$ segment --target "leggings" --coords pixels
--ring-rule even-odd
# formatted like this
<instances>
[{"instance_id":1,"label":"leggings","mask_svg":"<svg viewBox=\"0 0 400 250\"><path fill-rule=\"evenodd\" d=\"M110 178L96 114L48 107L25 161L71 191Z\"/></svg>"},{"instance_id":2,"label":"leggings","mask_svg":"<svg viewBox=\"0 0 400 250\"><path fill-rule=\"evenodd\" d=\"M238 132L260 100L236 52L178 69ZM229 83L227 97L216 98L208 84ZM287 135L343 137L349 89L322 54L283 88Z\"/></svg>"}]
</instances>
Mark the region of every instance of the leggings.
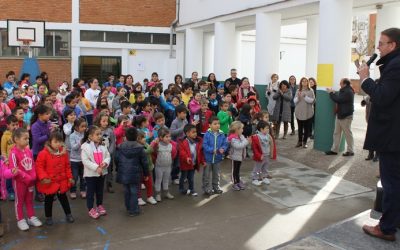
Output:
<instances>
[{"instance_id":1,"label":"leggings","mask_svg":"<svg viewBox=\"0 0 400 250\"><path fill-rule=\"evenodd\" d=\"M68 199L66 193L61 193L63 194L58 193L57 194L46 194L45 197L45 216L48 217L52 217L52 209L54 198L55 195L57 195L58 199L60 202L65 214L67 215L71 214L71 211Z\"/></svg>"},{"instance_id":2,"label":"leggings","mask_svg":"<svg viewBox=\"0 0 400 250\"><path fill-rule=\"evenodd\" d=\"M240 183L240 171L241 163L243 162L239 161L234 161L233 159L232 164L232 175L233 183L236 184Z\"/></svg>"},{"instance_id":3,"label":"leggings","mask_svg":"<svg viewBox=\"0 0 400 250\"><path fill-rule=\"evenodd\" d=\"M147 198L149 198L153 196L153 178L151 172L149 172L148 180L146 182L144 179L143 173L141 173L141 180L142 181L138 182L137 189L137 194L138 198L142 198L141 186L142 182L144 184L146 188L146 192Z\"/></svg>"},{"instance_id":4,"label":"leggings","mask_svg":"<svg viewBox=\"0 0 400 250\"><path fill-rule=\"evenodd\" d=\"M103 176L99 176L101 177L85 177L87 188L87 196L86 198L88 211L92 209L94 205L94 197L96 194L96 204L97 206L102 205L103 201L104 183L105 177Z\"/></svg>"}]
</instances>

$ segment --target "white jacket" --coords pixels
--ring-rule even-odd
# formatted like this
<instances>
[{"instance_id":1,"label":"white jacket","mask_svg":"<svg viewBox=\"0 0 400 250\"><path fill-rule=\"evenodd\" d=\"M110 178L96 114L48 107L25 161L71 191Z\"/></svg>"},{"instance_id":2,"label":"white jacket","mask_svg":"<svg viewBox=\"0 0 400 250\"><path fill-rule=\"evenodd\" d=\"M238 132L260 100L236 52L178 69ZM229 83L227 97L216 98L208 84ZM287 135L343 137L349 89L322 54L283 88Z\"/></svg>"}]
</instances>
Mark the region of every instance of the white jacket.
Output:
<instances>
[{"instance_id":1,"label":"white jacket","mask_svg":"<svg viewBox=\"0 0 400 250\"><path fill-rule=\"evenodd\" d=\"M82 144L81 149L81 154L82 162L84 166L84 172L83 176L86 177L97 177L101 176L96 172L97 167L98 169L98 164L95 162L93 154L95 150L101 151L102 153L103 159L103 163L105 163L109 165L111 160L110 155L107 149L104 145L99 145L96 150L93 142L89 143L86 142ZM104 168L102 174L102 175L106 175L108 172L107 173L107 168Z\"/></svg>"}]
</instances>

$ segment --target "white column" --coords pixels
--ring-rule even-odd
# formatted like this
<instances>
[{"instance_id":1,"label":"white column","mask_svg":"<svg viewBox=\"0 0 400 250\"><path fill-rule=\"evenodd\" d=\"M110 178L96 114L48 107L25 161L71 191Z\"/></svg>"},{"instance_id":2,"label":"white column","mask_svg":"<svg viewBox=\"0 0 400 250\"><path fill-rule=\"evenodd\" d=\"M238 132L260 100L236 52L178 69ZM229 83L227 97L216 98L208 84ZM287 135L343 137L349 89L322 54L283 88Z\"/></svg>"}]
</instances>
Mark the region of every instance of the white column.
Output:
<instances>
[{"instance_id":1,"label":"white column","mask_svg":"<svg viewBox=\"0 0 400 250\"><path fill-rule=\"evenodd\" d=\"M183 77L184 73L184 71L185 65L184 67L185 51L185 34L182 32L178 32L180 33L176 33L176 52L177 74L181 74Z\"/></svg>"},{"instance_id":2,"label":"white column","mask_svg":"<svg viewBox=\"0 0 400 250\"><path fill-rule=\"evenodd\" d=\"M334 68L333 73L334 77L333 84L334 89L338 90L339 88L340 79L349 75L349 64L351 61L351 42L352 32L353 0L326 0L320 1L319 28L318 64L333 64Z\"/></svg>"},{"instance_id":3,"label":"white column","mask_svg":"<svg viewBox=\"0 0 400 250\"><path fill-rule=\"evenodd\" d=\"M80 47L80 31L79 26L80 4L80 0L72 0L72 19L71 40L71 81L79 76L79 67Z\"/></svg>"},{"instance_id":4,"label":"white column","mask_svg":"<svg viewBox=\"0 0 400 250\"><path fill-rule=\"evenodd\" d=\"M256 33L255 56L255 66L254 85L266 85L270 77L274 73L279 73L280 49L281 20L281 14L277 13L256 13Z\"/></svg>"},{"instance_id":5,"label":"white column","mask_svg":"<svg viewBox=\"0 0 400 250\"><path fill-rule=\"evenodd\" d=\"M125 75L130 74L134 74L134 73L136 69L136 65L129 65L129 50L125 48L121 49L121 74ZM116 77L118 77L117 75ZM134 75L133 77L135 77Z\"/></svg>"},{"instance_id":6,"label":"white column","mask_svg":"<svg viewBox=\"0 0 400 250\"><path fill-rule=\"evenodd\" d=\"M376 48L377 48L381 32L386 29L395 27L398 28L400 27L400 4L383 4L382 8L378 8L377 12L376 29L376 38L375 42Z\"/></svg>"},{"instance_id":7,"label":"white column","mask_svg":"<svg viewBox=\"0 0 400 250\"><path fill-rule=\"evenodd\" d=\"M208 76L208 74L213 72L214 68L214 34L212 33L205 33L204 36L204 40L203 45L204 43L203 52L203 75L201 76Z\"/></svg>"},{"instance_id":8,"label":"white column","mask_svg":"<svg viewBox=\"0 0 400 250\"><path fill-rule=\"evenodd\" d=\"M235 23L223 22L216 22L215 25L214 53L214 73L216 74L217 80L222 81L230 76L230 69L237 67L236 58L236 44L235 40L236 38Z\"/></svg>"},{"instance_id":9,"label":"white column","mask_svg":"<svg viewBox=\"0 0 400 250\"><path fill-rule=\"evenodd\" d=\"M202 76L203 46L203 30L199 29L192 29L188 28L190 29L186 29L185 46L185 73L184 78L190 78L193 71L197 71L200 78Z\"/></svg>"},{"instance_id":10,"label":"white column","mask_svg":"<svg viewBox=\"0 0 400 250\"><path fill-rule=\"evenodd\" d=\"M309 77L314 77L314 79L317 75L318 52L318 21L319 21L318 17L314 16L307 18L307 35L306 56L306 76Z\"/></svg>"}]
</instances>

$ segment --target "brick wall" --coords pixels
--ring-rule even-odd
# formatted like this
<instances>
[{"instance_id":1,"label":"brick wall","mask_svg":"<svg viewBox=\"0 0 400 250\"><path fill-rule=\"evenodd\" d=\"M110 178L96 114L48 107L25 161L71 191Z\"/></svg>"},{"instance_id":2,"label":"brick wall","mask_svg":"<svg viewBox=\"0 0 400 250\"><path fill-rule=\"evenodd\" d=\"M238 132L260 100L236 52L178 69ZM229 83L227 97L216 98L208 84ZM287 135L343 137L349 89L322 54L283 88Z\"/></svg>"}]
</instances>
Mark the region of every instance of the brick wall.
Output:
<instances>
[{"instance_id":1,"label":"brick wall","mask_svg":"<svg viewBox=\"0 0 400 250\"><path fill-rule=\"evenodd\" d=\"M49 22L71 22L72 18L71 10L72 6L71 0L36 0L32 1L24 0L0 0L0 20L12 19L31 20L43 20Z\"/></svg>"},{"instance_id":2,"label":"brick wall","mask_svg":"<svg viewBox=\"0 0 400 250\"><path fill-rule=\"evenodd\" d=\"M47 72L50 82L51 89L55 89L56 85L60 82L65 80L71 82L71 59L38 59L40 70ZM0 81L2 84L5 80L5 76L8 71L12 70L15 72L17 77L19 77L20 71L23 61L22 59L0 59ZM36 76L31 76L31 82L34 82Z\"/></svg>"},{"instance_id":3,"label":"brick wall","mask_svg":"<svg viewBox=\"0 0 400 250\"><path fill-rule=\"evenodd\" d=\"M80 23L114 24L140 26L155 26L168 27L175 18L176 4L176 0L119 0L115 1L103 0L80 0Z\"/></svg>"}]
</instances>

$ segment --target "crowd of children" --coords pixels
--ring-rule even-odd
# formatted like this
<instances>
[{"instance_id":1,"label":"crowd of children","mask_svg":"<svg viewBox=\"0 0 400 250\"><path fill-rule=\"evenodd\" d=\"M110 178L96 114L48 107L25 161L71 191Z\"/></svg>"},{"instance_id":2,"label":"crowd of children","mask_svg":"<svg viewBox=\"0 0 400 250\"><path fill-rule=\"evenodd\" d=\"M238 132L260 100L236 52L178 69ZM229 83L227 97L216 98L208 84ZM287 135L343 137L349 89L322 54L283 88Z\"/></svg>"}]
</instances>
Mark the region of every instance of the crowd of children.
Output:
<instances>
[{"instance_id":1,"label":"crowd of children","mask_svg":"<svg viewBox=\"0 0 400 250\"><path fill-rule=\"evenodd\" d=\"M241 162L251 155L255 165L251 177L254 185L269 184L271 176L268 172L269 159L277 157L268 111L261 110L256 90L251 87L248 78L238 79L231 78L220 84L215 79L215 75L210 74L209 81L198 80L196 74L184 84L180 75L164 90L156 72L149 81L134 84L132 75L120 76L117 81L111 73L107 82L100 84L97 79L83 80L75 79L71 87L66 81L58 85L57 91L51 90L47 74L43 72L32 85L29 81L30 75L24 74L20 82L15 81L15 72L9 72L0 94L1 172L1 199L15 200L17 225L20 230L28 230L30 226L41 226L42 222L34 215L33 200L44 202L45 212L45 224L52 225L52 205L56 195L64 211L68 223L74 222L68 199L75 199L79 196L86 201L89 216L95 219L108 214L102 202L104 189L113 194L114 172L116 172L116 182L123 185L126 209L131 217L140 214L139 205L156 204L164 199L175 199L170 190L170 182L179 185L179 192L186 195L197 196L194 183L194 172L202 172L202 192L206 195L223 193L220 186L220 165L225 158L232 162L232 190L243 191L246 187L240 176ZM141 196L142 189L146 189L146 199ZM28 214L23 213L24 206Z\"/></svg>"}]
</instances>

